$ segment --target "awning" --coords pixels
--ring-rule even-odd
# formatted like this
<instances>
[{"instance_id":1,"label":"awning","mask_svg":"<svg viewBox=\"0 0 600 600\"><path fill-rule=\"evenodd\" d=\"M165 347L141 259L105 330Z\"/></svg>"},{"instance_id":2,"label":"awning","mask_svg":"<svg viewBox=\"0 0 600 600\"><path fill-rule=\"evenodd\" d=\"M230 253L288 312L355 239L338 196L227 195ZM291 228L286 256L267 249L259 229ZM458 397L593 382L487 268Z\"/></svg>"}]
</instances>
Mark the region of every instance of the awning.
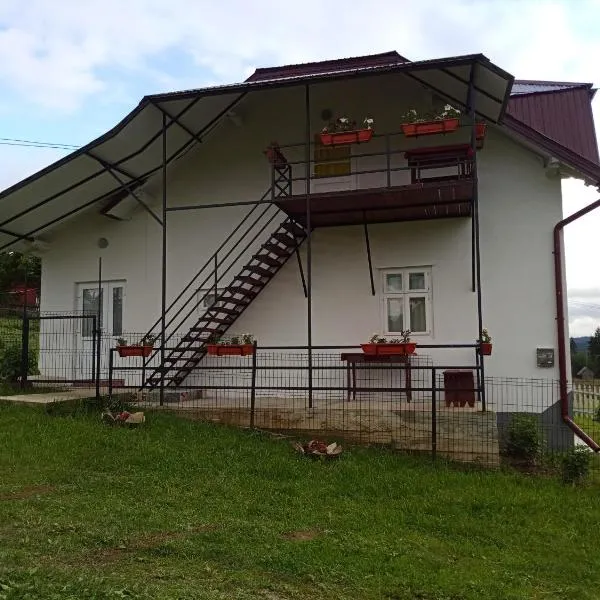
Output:
<instances>
[{"instance_id":1,"label":"awning","mask_svg":"<svg viewBox=\"0 0 600 600\"><path fill-rule=\"evenodd\" d=\"M464 109L468 103L469 82L473 84L473 103L478 117L494 123L502 120L514 78L480 54L362 68L293 77L262 80L148 96L144 97L138 106L113 129L84 147L0 193L0 251L21 241L20 249L31 244L54 226L95 207L98 212L114 201L115 195L123 193L122 183L133 190L161 171L163 164L163 118L167 118L167 165L175 160L192 145L201 141L245 95L254 91L297 86L343 79L372 77L383 74L396 73L402 74L425 86L455 107Z\"/></svg>"}]
</instances>

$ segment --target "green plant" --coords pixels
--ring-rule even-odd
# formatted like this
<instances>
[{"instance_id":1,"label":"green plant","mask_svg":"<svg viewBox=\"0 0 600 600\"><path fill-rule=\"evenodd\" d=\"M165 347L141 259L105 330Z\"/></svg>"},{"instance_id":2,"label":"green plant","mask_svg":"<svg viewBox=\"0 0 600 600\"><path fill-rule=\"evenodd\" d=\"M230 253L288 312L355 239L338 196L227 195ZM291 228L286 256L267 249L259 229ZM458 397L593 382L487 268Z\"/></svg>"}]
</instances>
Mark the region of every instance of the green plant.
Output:
<instances>
[{"instance_id":1,"label":"green plant","mask_svg":"<svg viewBox=\"0 0 600 600\"><path fill-rule=\"evenodd\" d=\"M0 380L11 382L17 382L21 376L22 370L22 353L20 345L15 343L11 343L0 347ZM27 375L33 375L38 373L37 366L37 353L34 349L30 349L28 355Z\"/></svg>"},{"instance_id":2,"label":"green plant","mask_svg":"<svg viewBox=\"0 0 600 600\"><path fill-rule=\"evenodd\" d=\"M242 340L242 344L249 345L254 343L254 337L252 334L247 333L243 334L242 334L241 338Z\"/></svg>"},{"instance_id":3,"label":"green plant","mask_svg":"<svg viewBox=\"0 0 600 600\"><path fill-rule=\"evenodd\" d=\"M492 339L487 329L483 329L481 333L481 342L486 343L491 343Z\"/></svg>"},{"instance_id":4,"label":"green plant","mask_svg":"<svg viewBox=\"0 0 600 600\"><path fill-rule=\"evenodd\" d=\"M140 345L143 346L153 346L159 335L147 334L140 341Z\"/></svg>"},{"instance_id":5,"label":"green plant","mask_svg":"<svg viewBox=\"0 0 600 600\"><path fill-rule=\"evenodd\" d=\"M540 454L542 445L542 437L539 429L539 425L537 416L529 414L514 414L510 422L508 430L508 437L506 449L508 455L531 462L534 462Z\"/></svg>"},{"instance_id":6,"label":"green plant","mask_svg":"<svg viewBox=\"0 0 600 600\"><path fill-rule=\"evenodd\" d=\"M116 337L116 343L117 347L123 346L127 346L127 341L126 339L122 337L118 337L117 339Z\"/></svg>"},{"instance_id":7,"label":"green plant","mask_svg":"<svg viewBox=\"0 0 600 600\"><path fill-rule=\"evenodd\" d=\"M453 119L460 118L461 112L447 104L440 108L428 111L419 111L413 107L400 115L400 123L415 123L449 119Z\"/></svg>"},{"instance_id":8,"label":"green plant","mask_svg":"<svg viewBox=\"0 0 600 600\"><path fill-rule=\"evenodd\" d=\"M592 453L587 446L577 446L565 454L562 458L561 464L563 481L574 485L582 483L589 475L592 458Z\"/></svg>"},{"instance_id":9,"label":"green plant","mask_svg":"<svg viewBox=\"0 0 600 600\"><path fill-rule=\"evenodd\" d=\"M357 126L357 122L347 117L342 116L332 121L322 129L322 133L333 133L356 130ZM363 127L369 129L374 129L374 119L370 117L366 117L363 121Z\"/></svg>"}]
</instances>

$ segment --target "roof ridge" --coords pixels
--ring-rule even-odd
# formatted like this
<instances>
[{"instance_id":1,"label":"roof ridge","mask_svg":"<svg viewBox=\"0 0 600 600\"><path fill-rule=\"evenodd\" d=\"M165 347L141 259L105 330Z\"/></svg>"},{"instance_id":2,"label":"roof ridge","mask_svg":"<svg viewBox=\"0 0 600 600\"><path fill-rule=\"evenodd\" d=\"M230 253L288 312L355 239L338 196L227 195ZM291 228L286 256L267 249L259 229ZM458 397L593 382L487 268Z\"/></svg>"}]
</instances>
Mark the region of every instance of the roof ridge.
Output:
<instances>
[{"instance_id":1,"label":"roof ridge","mask_svg":"<svg viewBox=\"0 0 600 600\"><path fill-rule=\"evenodd\" d=\"M385 52L341 58L329 59L308 62L266 67L257 67L253 73L245 80L246 82L267 79L270 75L284 77L286 73L293 76L301 73L306 74L316 69L325 72L329 70L343 67L346 68L355 68L359 66L377 66L385 64L404 63L412 62L394 50Z\"/></svg>"},{"instance_id":2,"label":"roof ridge","mask_svg":"<svg viewBox=\"0 0 600 600\"><path fill-rule=\"evenodd\" d=\"M592 83L584 82L576 82L556 81L542 80L520 79L515 79L514 84L527 85L537 85L560 86L570 86L574 87L585 86L592 86Z\"/></svg>"}]
</instances>

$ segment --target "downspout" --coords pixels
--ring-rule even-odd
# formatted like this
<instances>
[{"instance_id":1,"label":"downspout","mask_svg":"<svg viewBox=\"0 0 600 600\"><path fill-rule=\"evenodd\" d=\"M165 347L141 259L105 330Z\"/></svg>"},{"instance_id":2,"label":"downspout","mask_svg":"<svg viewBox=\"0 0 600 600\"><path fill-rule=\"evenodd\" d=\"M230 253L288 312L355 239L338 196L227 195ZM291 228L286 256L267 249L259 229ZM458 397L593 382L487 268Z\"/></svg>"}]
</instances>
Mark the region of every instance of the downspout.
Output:
<instances>
[{"instance_id":1,"label":"downspout","mask_svg":"<svg viewBox=\"0 0 600 600\"><path fill-rule=\"evenodd\" d=\"M555 287L558 342L559 382L561 410L561 416L566 425L584 442L595 452L600 452L600 446L592 439L574 422L569 414L568 389L568 376L566 356L565 322L563 276L563 230L565 226L599 207L600 207L600 200L596 201L557 223L554 229L554 249Z\"/></svg>"}]
</instances>

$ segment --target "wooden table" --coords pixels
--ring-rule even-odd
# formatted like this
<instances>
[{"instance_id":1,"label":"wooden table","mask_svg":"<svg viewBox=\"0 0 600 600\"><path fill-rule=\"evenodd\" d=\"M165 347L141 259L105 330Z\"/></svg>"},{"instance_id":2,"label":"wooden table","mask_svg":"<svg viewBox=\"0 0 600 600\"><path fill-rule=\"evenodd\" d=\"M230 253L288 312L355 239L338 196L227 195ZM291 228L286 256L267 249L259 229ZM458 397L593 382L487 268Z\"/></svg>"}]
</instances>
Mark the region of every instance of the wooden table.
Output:
<instances>
[{"instance_id":1,"label":"wooden table","mask_svg":"<svg viewBox=\"0 0 600 600\"><path fill-rule=\"evenodd\" d=\"M405 374L407 402L412 401L411 379L411 355L371 355L360 352L358 353L342 353L341 358L342 362L346 362L347 386L347 401L356 400L356 370L357 364L383 363L388 364L399 364L403 369Z\"/></svg>"}]
</instances>

